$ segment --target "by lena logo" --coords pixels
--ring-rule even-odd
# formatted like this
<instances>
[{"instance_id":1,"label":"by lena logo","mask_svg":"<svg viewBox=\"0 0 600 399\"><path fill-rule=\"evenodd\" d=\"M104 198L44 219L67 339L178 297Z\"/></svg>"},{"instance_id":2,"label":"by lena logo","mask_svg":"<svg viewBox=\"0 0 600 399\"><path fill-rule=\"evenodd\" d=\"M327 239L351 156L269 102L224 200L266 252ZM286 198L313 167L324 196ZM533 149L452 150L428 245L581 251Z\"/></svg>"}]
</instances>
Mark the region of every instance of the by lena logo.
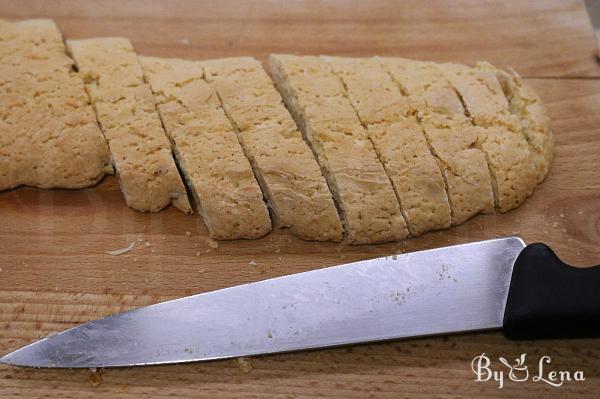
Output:
<instances>
[{"instance_id":1,"label":"by lena logo","mask_svg":"<svg viewBox=\"0 0 600 399\"><path fill-rule=\"evenodd\" d=\"M472 370L475 375L475 382L483 382L492 380L497 382L500 389L504 387L506 379L515 382L525 382L530 380L535 383L540 382L556 387L561 387L564 383L573 381L578 382L585 381L584 372L579 370L573 372L567 371L548 371L547 369L552 360L550 356L545 355L539 358L537 365L537 370L532 370L531 376L526 361L526 353L521 354L512 364L503 357L499 357L498 359L502 366L497 368L494 368L490 359L484 352L474 358L471 364Z\"/></svg>"}]
</instances>

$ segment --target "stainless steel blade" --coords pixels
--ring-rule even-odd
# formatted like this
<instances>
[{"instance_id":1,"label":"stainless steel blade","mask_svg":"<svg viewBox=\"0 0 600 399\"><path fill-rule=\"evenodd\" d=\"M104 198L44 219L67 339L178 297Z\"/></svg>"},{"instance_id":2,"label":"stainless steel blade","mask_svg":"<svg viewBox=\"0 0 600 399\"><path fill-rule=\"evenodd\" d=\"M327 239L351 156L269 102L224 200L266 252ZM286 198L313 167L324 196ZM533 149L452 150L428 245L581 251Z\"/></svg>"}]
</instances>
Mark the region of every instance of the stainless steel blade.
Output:
<instances>
[{"instance_id":1,"label":"stainless steel blade","mask_svg":"<svg viewBox=\"0 0 600 399\"><path fill-rule=\"evenodd\" d=\"M263 354L434 334L496 328L501 326L514 261L525 244L517 236L374 259L262 281L183 298L137 309L81 325L44 339L16 351L2 358L1 362L15 365L41 367L111 367L186 362Z\"/></svg>"}]
</instances>

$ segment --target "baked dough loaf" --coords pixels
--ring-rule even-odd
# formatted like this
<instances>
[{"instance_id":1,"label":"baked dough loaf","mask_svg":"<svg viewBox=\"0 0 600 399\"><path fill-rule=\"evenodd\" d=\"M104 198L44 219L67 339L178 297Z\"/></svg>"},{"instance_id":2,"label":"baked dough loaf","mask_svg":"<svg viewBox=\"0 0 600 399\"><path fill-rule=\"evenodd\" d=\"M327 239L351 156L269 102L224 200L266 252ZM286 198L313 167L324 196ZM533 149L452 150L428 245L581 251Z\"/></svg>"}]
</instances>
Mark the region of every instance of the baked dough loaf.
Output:
<instances>
[{"instance_id":1,"label":"baked dough loaf","mask_svg":"<svg viewBox=\"0 0 600 399\"><path fill-rule=\"evenodd\" d=\"M418 119L422 126L432 151L442 171L446 184L447 193L452 213L452 225L458 225L479 213L491 213L494 208L494 199L491 180L485 155L477 146L478 132L466 116L460 99L436 64L399 58L381 58L380 62L408 97L411 111Z\"/></svg>"},{"instance_id":2,"label":"baked dough loaf","mask_svg":"<svg viewBox=\"0 0 600 399\"><path fill-rule=\"evenodd\" d=\"M288 227L292 233L304 239L324 241L341 241L343 234L343 228L332 197L325 180L310 148L303 140L273 83L257 60L250 57L242 57L207 61L203 63L206 79L212 83L218 93L227 114L237 129L238 136L247 156L253 165L254 171L271 209L275 225L279 227Z\"/></svg>"},{"instance_id":3,"label":"baked dough loaf","mask_svg":"<svg viewBox=\"0 0 600 399\"><path fill-rule=\"evenodd\" d=\"M106 174L113 173L107 144L99 128L80 76L73 71L71 59L67 56L60 32L52 20L40 19L13 23L0 20L0 191L24 185L46 188L81 188L95 184Z\"/></svg>"},{"instance_id":4,"label":"baked dough loaf","mask_svg":"<svg viewBox=\"0 0 600 399\"><path fill-rule=\"evenodd\" d=\"M193 212L173 152L213 239L258 238L272 229L268 201L276 227L286 227L303 239L367 244L399 240L461 223L479 213L505 212L520 205L547 175L553 154L553 138L546 111L537 93L512 71L505 71L483 61L474 66L416 61L400 58L361 58L271 55L270 65L275 86L258 61L250 57L202 61L138 57L128 39L104 38L68 41L66 46L76 64L68 56L60 33L52 20L29 20L16 23L0 21L0 191L23 185L71 188L91 186L115 168L128 206L141 211L157 211L172 203L187 214Z\"/></svg>"},{"instance_id":5,"label":"baked dough loaf","mask_svg":"<svg viewBox=\"0 0 600 399\"><path fill-rule=\"evenodd\" d=\"M172 203L186 214L192 212L185 188L173 159L170 143L162 128L150 87L143 81L143 74L137 55L128 39L122 38L95 38L91 39L67 41L67 47L84 79L86 88L96 112L97 117L109 145L112 157L127 204L138 211L158 211Z\"/></svg>"},{"instance_id":6,"label":"baked dough loaf","mask_svg":"<svg viewBox=\"0 0 600 399\"><path fill-rule=\"evenodd\" d=\"M259 238L271 231L271 222L262 194L249 163L245 156L232 126L226 115L214 90L203 78L203 68L199 63L188 60L140 57L145 76L153 91L164 127L172 142L176 158L189 187L195 198L198 211L202 216L212 238L223 240Z\"/></svg>"},{"instance_id":7,"label":"baked dough loaf","mask_svg":"<svg viewBox=\"0 0 600 399\"><path fill-rule=\"evenodd\" d=\"M373 147L350 102L340 81L331 71L326 63L317 57L285 55L271 55L270 62L272 76L289 109L316 155L329 184L332 193L340 208L348 242L355 244L373 243L400 240L408 236L408 230L391 183Z\"/></svg>"},{"instance_id":8,"label":"baked dough loaf","mask_svg":"<svg viewBox=\"0 0 600 399\"><path fill-rule=\"evenodd\" d=\"M354 108L361 122L366 128L368 134L398 196L402 212L407 222L411 235L416 236L431 231L450 227L451 213L443 177L439 167L430 151L421 126L410 112L408 101L386 71L382 67L376 58L358 58L324 57L334 72L342 81Z\"/></svg>"}]
</instances>

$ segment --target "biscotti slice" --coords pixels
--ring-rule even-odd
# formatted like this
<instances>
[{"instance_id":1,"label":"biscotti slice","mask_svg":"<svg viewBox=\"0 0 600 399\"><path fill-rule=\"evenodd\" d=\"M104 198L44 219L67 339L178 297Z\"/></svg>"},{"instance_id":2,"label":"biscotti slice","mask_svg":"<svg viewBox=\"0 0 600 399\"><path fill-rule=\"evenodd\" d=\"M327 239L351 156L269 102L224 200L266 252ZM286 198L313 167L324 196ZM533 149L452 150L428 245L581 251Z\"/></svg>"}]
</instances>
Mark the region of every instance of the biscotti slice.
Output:
<instances>
[{"instance_id":1,"label":"biscotti slice","mask_svg":"<svg viewBox=\"0 0 600 399\"><path fill-rule=\"evenodd\" d=\"M229 120L223 110L217 95L203 77L203 69L198 63L188 60L139 57L145 76L151 87L155 97L159 113L166 131L172 142L177 161L194 196L198 211L202 216L212 238L223 240L259 238L271 231L271 221L260 189Z\"/></svg>"},{"instance_id":2,"label":"biscotti slice","mask_svg":"<svg viewBox=\"0 0 600 399\"><path fill-rule=\"evenodd\" d=\"M186 214L192 212L185 188L177 169L171 150L171 145L162 127L150 88L143 80L143 73L136 54L129 40L124 38L96 38L81 40L68 40L67 46L83 78L102 130L108 141L112 157L127 204L138 211L158 211L172 203Z\"/></svg>"},{"instance_id":3,"label":"biscotti slice","mask_svg":"<svg viewBox=\"0 0 600 399\"><path fill-rule=\"evenodd\" d=\"M60 32L52 20L40 19L13 23L0 20L0 191L24 185L46 188L81 188L95 184L105 175L113 172L107 144L99 128L80 76L73 70L72 60L67 56Z\"/></svg>"},{"instance_id":4,"label":"biscotti slice","mask_svg":"<svg viewBox=\"0 0 600 399\"><path fill-rule=\"evenodd\" d=\"M324 57L334 72L342 81L354 108L361 122L365 127L377 153L392 183L400 202L401 208L412 236L420 235L429 231L451 227L451 213L443 177L426 141L422 128L410 111L407 99L375 58L358 58Z\"/></svg>"},{"instance_id":5,"label":"biscotti slice","mask_svg":"<svg viewBox=\"0 0 600 399\"><path fill-rule=\"evenodd\" d=\"M341 241L343 234L341 222L330 192L313 153L303 139L272 82L258 61L250 57L242 57L206 61L202 63L206 78L216 90L228 116L237 129L238 136L246 154L251 162L256 176L269 203L276 226L289 228L292 233L304 239L324 241Z\"/></svg>"},{"instance_id":6,"label":"biscotti slice","mask_svg":"<svg viewBox=\"0 0 600 399\"><path fill-rule=\"evenodd\" d=\"M284 55L270 55L270 65L273 78L287 106L316 155L340 210L348 241L355 244L383 242L403 239L409 234L392 186L363 127L360 123L339 79L332 73L326 63L317 57Z\"/></svg>"},{"instance_id":7,"label":"biscotti slice","mask_svg":"<svg viewBox=\"0 0 600 399\"><path fill-rule=\"evenodd\" d=\"M525 83L521 77L514 71L508 72L497 68L486 62L480 62L475 66L480 70L494 73L501 85L504 93L509 103L511 113L516 116L520 124L521 131L525 136L532 150L533 161L535 165L537 177L537 183L543 181L548 172L553 155L553 151L554 143L546 108L536 91L529 85Z\"/></svg>"},{"instance_id":8,"label":"biscotti slice","mask_svg":"<svg viewBox=\"0 0 600 399\"><path fill-rule=\"evenodd\" d=\"M536 186L538 180L531 149L525 137L521 131L519 120L510 112L509 104L494 73L458 64L443 64L438 66L458 93L472 122L478 129L478 145L486 154L492 178L497 210L505 212L518 206L532 193Z\"/></svg>"},{"instance_id":9,"label":"biscotti slice","mask_svg":"<svg viewBox=\"0 0 600 399\"><path fill-rule=\"evenodd\" d=\"M422 127L432 152L441 168L445 182L452 215L452 225L458 225L476 214L493 212L494 207L494 199L491 180L485 155L476 145L478 134L464 114L464 110L459 98L446 79L433 63L417 61L400 58L381 58L380 62L395 82L408 98L411 113L417 117Z\"/></svg>"}]
</instances>

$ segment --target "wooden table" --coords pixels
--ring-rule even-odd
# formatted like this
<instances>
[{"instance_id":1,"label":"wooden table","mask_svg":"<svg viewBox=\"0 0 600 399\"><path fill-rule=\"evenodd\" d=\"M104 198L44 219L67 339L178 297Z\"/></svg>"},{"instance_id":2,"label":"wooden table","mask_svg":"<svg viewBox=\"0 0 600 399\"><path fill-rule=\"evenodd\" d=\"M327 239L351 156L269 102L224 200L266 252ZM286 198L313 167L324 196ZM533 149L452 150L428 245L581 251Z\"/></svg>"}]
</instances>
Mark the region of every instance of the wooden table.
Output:
<instances>
[{"instance_id":1,"label":"wooden table","mask_svg":"<svg viewBox=\"0 0 600 399\"><path fill-rule=\"evenodd\" d=\"M210 248L201 218L184 216L173 208L150 216L127 209L114 177L107 178L96 187L77 191L22 188L0 194L0 353L4 354L41 337L111 313L172 298L359 259L519 233L527 242L542 241L554 247L562 258L579 266L600 262L600 69L592 29L581 1L386 1L277 2L99 1L94 2L17 0L0 2L0 18L54 17L67 39L119 34L130 38L141 54L202 59L247 54L263 59L271 52L354 55L394 55L442 61L473 62L481 58L502 66L512 66L537 87L549 108L557 143L554 163L548 178L522 207L505 215L480 216L459 227L399 243L356 247L304 242L280 230L260 240L220 243L217 249ZM510 343L499 332L399 341L252 359L253 370L245 374L234 360L171 366L104 370L100 378L85 371L24 369L0 366L0 398L32 398L245 397L276 398L321 396L345 398L458 397L597 397L600 393L600 339ZM500 390L495 382L475 382L470 360L484 352L489 355L500 370L499 355L511 360L524 352L533 374L542 354L553 358L546 370L583 370L586 382L570 382L557 389L542 382L508 383ZM114 257L105 252L122 247L137 239L143 240L130 253Z\"/></svg>"}]
</instances>

